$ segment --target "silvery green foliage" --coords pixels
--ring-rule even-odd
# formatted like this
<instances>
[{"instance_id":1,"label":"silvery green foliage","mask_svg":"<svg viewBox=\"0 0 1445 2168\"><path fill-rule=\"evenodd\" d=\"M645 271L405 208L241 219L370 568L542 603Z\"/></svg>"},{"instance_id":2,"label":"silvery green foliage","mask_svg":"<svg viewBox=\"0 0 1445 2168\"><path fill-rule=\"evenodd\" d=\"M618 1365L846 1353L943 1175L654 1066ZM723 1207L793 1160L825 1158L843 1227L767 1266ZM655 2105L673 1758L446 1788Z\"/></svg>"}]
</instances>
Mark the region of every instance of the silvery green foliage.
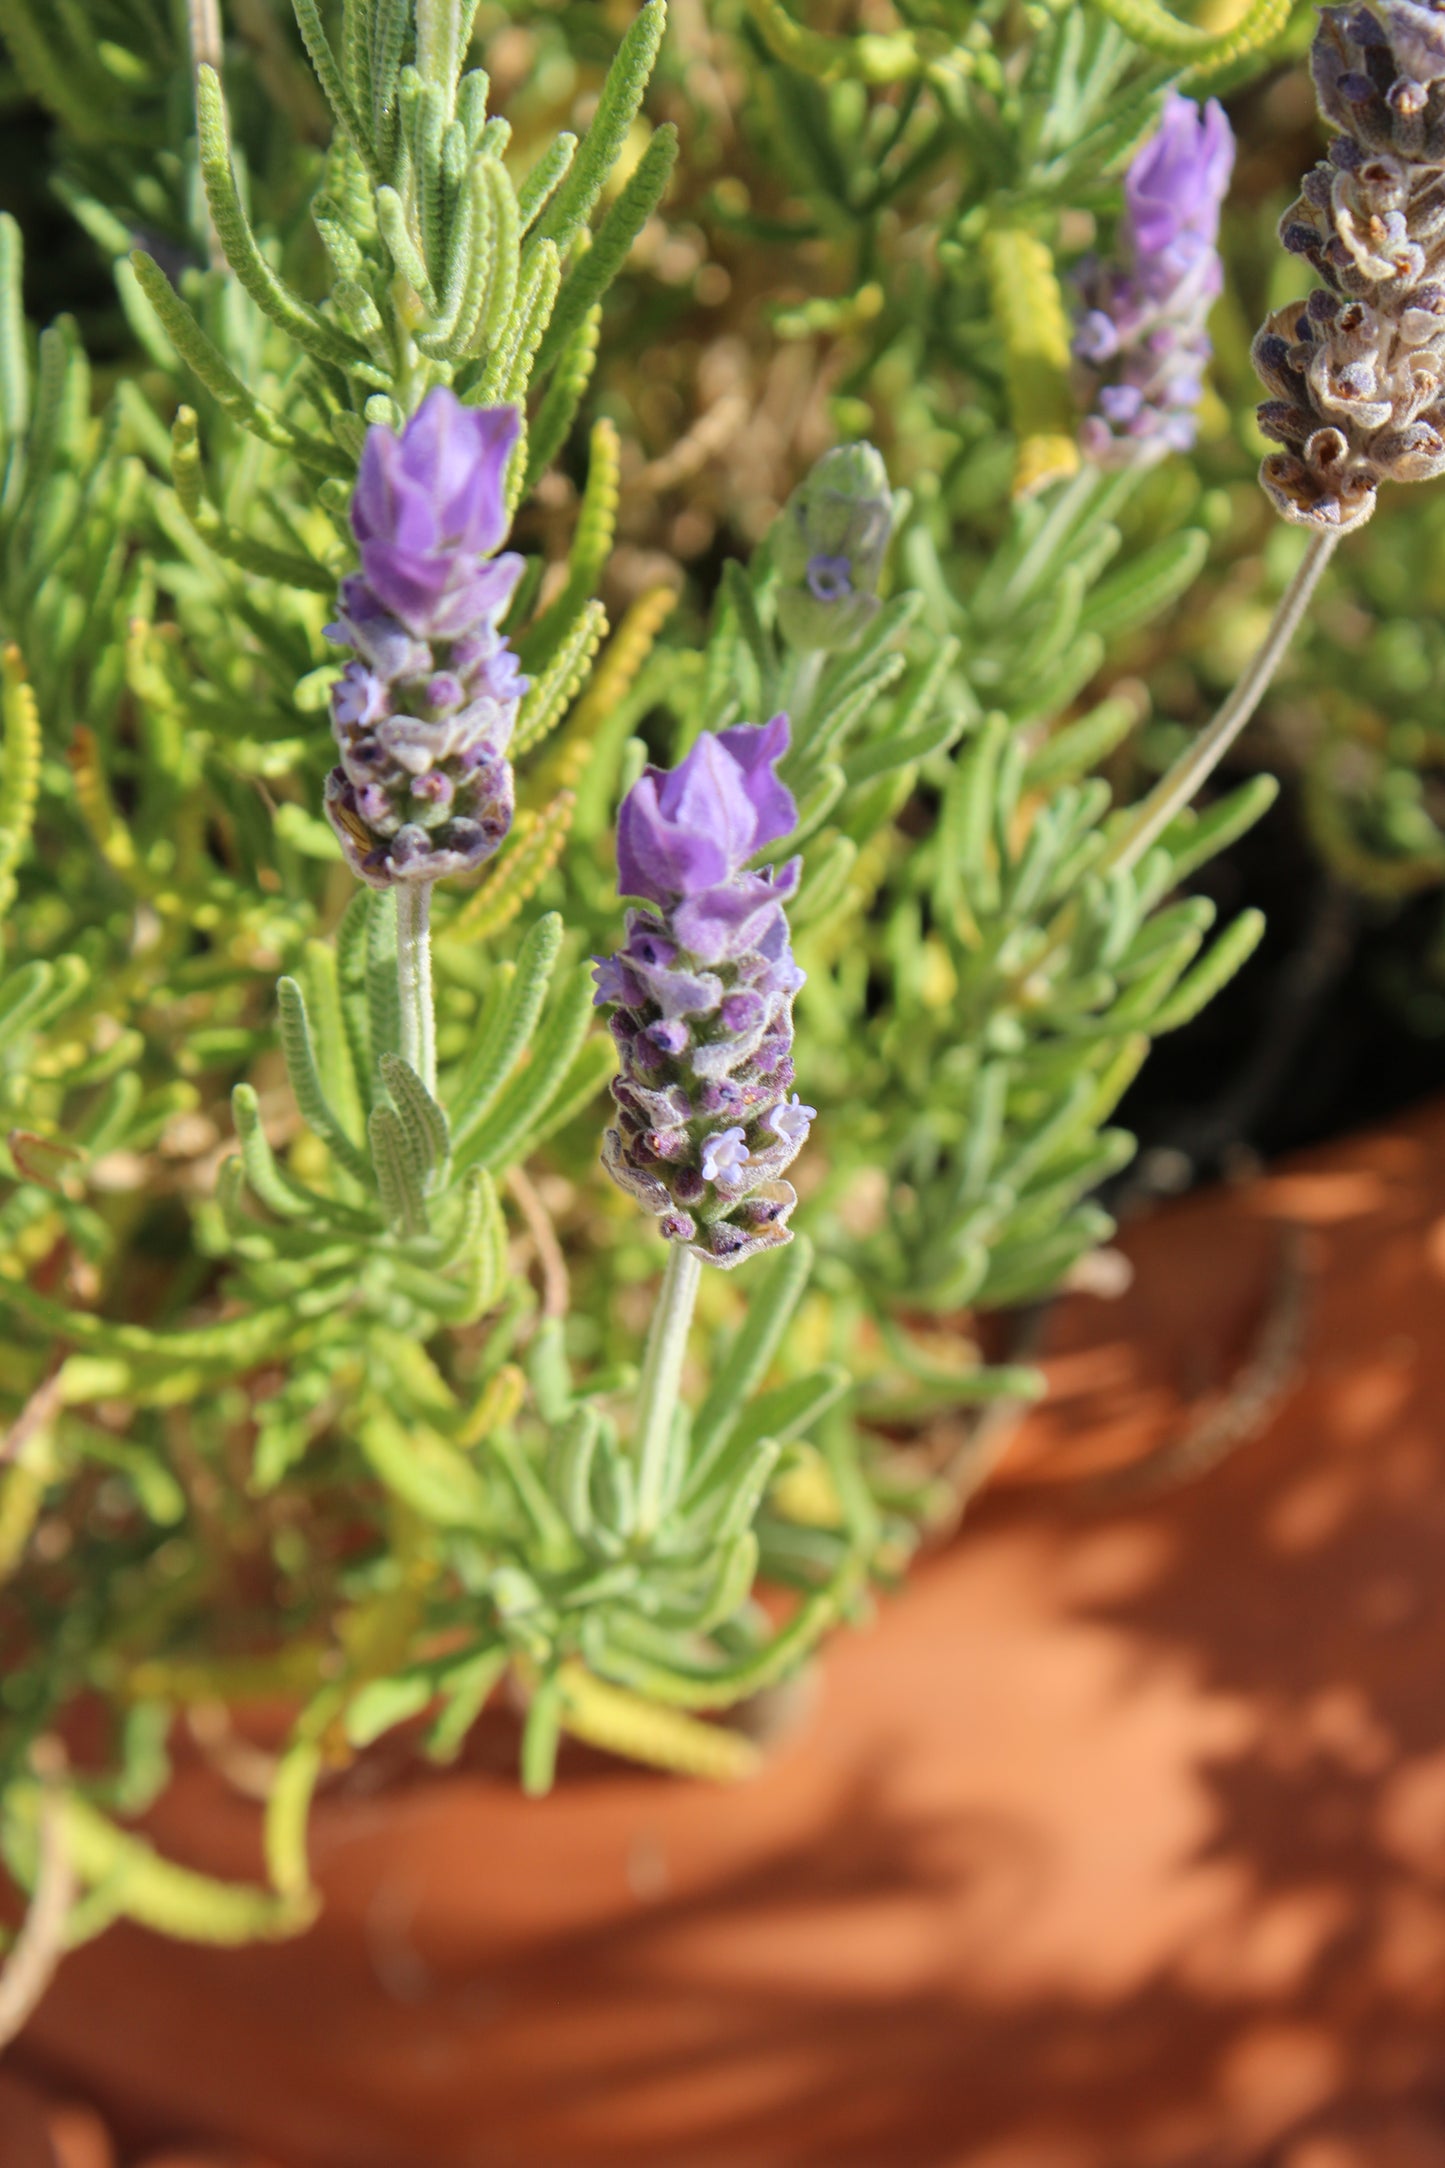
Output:
<instances>
[{"instance_id":1,"label":"silvery green foliage","mask_svg":"<svg viewBox=\"0 0 1445 2168\"><path fill-rule=\"evenodd\" d=\"M132 374L97 420L73 334L48 332L32 366L9 231L0 373L6 457L0 618L17 647L6 703L0 881L19 881L18 938L0 989L0 1054L14 1184L0 1211L0 1303L18 1328L8 1405L20 1440L0 1504L0 1579L22 1562L0 1763L7 1862L29 1887L42 1797L26 1753L81 1691L114 1713L107 1775L70 1799L86 1932L115 1910L220 1941L291 1930L311 1916L305 1814L320 1764L414 1719L437 1760L452 1759L505 1671L524 1696L523 1779L544 1791L565 1731L670 1766L736 1775L752 1749L686 1712L723 1709L792 1671L916 1535L865 1421L1031 1386L1027 1375L933 1368L916 1316L1045 1291L1107 1226L1089 1191L1126 1151L1108 1116L1149 1041L1208 997L1258 931L1246 918L1196 961L1210 913L1172 888L1259 809L1259 789L1178 826L1131 872L1109 862L1128 820L1089 773L1130 727L1130 703L1091 693L1112 635L1171 601L1200 563L1202 537L1120 525L1135 478L1085 476L1011 509L994 445L1002 376L962 419L938 490L890 502L878 454L855 443L802 486L799 519L726 574L706 648L634 652L625 623L574 709L605 624L593 593L610 548L619 477L615 433L598 423L569 559L539 607L547 565L532 555L503 629L529 682L510 741L524 817L472 895L437 889L437 1070L405 1056L395 891L355 892L323 819L331 596L356 563L349 508L368 428L400 429L439 385L469 406L519 408L526 434L506 473L511 514L567 443L597 357L602 297L663 191L675 144L639 119L664 13L648 0L624 35L582 143L560 135L518 169L453 0L349 0L336 17L297 0L297 23L335 124L304 229L294 201L304 163L236 125L216 72L200 69L194 130L137 30L137 111L95 145L82 140L90 93L54 95L86 174L82 216L109 250L158 400ZM616 1293L657 1266L647 1225L596 1164L612 1047L593 1025L591 956L619 946L615 813L651 751L679 763L703 735L786 711L792 722L781 778L797 817L740 879L800 856L798 1070L819 1110L796 1239L735 1275L742 1299L710 1314L705 1385L671 1415L640 1499L633 1366ZM918 355L927 387L993 339L976 267L992 189L1058 209L1125 153L1156 115L1163 74L1090 10L1047 11L1025 70L992 65L993 8L968 11L973 61L928 74L937 142L908 114L853 167L860 227L958 146L990 148L941 243L940 357ZM162 1784L171 1708L236 1687L213 1637L235 1554L252 1574L235 1628L257 1676L303 1705L267 1814L269 1887L211 1887L175 1874L118 1826ZM775 69L785 155L821 169L833 131L876 132L855 74L828 92ZM0 18L32 77L94 83L79 10L50 27L32 0L4 0ZM74 1500L69 1552L24 1555L41 1512ZM180 250L130 249L142 200L181 232ZM559 1254L536 1176L550 1175L573 1242ZM224 1503L200 1516L181 1479L199 1465ZM762 1578L798 1595L782 1626L755 1598ZM862 50L870 70L922 51L911 37ZM792 1330L815 1263L823 1302Z\"/></svg>"}]
</instances>

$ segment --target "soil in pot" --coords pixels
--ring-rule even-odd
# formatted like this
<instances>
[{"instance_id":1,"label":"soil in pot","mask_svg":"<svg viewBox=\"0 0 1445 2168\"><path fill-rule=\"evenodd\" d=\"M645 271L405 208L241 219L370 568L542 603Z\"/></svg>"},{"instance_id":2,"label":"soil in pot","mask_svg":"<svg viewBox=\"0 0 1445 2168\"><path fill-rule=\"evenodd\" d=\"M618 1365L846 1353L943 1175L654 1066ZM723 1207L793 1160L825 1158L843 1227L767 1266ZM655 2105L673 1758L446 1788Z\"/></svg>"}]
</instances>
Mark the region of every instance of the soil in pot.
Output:
<instances>
[{"instance_id":1,"label":"soil in pot","mask_svg":"<svg viewBox=\"0 0 1445 2168\"><path fill-rule=\"evenodd\" d=\"M1445 1113L1438 1108L1384 1135L1322 1150L1247 1188L1198 1196L1130 1232L1135 1283L1119 1302L1071 1301L1049 1326L1053 1394L955 1543L829 1653L814 1718L758 1780L724 1793L594 1764L541 1804L486 1770L321 1803L314 1847L326 1915L299 1943L224 1955L117 1930L72 1958L26 2037L26 2066L101 2102L127 2142L242 2141L295 2168L1265 2168L1440 2168L1445 2139ZM175 1855L220 1872L257 1871L256 1810L191 1768L154 1820ZM1107 1471L1147 1462L1159 1490Z\"/></svg>"}]
</instances>

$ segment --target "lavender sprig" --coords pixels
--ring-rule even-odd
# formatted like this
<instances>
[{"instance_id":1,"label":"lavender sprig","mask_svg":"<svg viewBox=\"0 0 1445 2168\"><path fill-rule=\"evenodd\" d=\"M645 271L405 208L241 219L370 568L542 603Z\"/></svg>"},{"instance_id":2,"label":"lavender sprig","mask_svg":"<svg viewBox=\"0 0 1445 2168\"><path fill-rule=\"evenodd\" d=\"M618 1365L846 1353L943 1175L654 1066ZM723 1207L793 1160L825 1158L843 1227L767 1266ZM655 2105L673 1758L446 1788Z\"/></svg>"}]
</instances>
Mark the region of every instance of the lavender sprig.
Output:
<instances>
[{"instance_id":1,"label":"lavender sprig","mask_svg":"<svg viewBox=\"0 0 1445 2168\"><path fill-rule=\"evenodd\" d=\"M790 1239L786 1224L797 1196L783 1175L803 1145L815 1111L793 1094L792 1005L804 977L792 959L784 903L796 887L801 861L759 871L745 870L754 853L791 833L797 818L794 800L774 771L790 740L786 716L762 726L741 726L701 737L683 762L670 772L648 767L621 806L618 835L619 894L642 898L653 908L628 912L624 948L597 966L597 1004L615 1004L611 1025L622 1063L612 1088L619 1119L605 1134L603 1160L615 1180L660 1220L665 1237L724 1268Z\"/></svg>"},{"instance_id":2,"label":"lavender sprig","mask_svg":"<svg viewBox=\"0 0 1445 2168\"><path fill-rule=\"evenodd\" d=\"M516 553L494 555L506 533L505 475L521 422L514 406L470 410L440 386L432 390L400 434L375 425L365 441L351 513L362 568L341 585L337 620L327 635L355 651L332 692L332 724L342 757L326 783L325 809L354 873L374 888L422 883L475 869L497 850L512 824L513 784L507 749L526 682L499 626L524 565Z\"/></svg>"},{"instance_id":3,"label":"lavender sprig","mask_svg":"<svg viewBox=\"0 0 1445 2168\"><path fill-rule=\"evenodd\" d=\"M1216 100L1201 109L1179 93L1167 97L1158 130L1137 153L1126 175L1121 262L1088 261L1077 276L1083 307L1072 345L1089 411L1080 429L1086 455L1104 465L1144 464L1193 446L1205 367L1212 351L1206 327L1209 310L1222 287L1222 273L1216 245L1220 211L1233 167L1234 141L1228 120Z\"/></svg>"},{"instance_id":4,"label":"lavender sprig","mask_svg":"<svg viewBox=\"0 0 1445 2168\"><path fill-rule=\"evenodd\" d=\"M1286 448L1265 459L1260 478L1276 509L1289 521L1339 535L1369 519L1381 480L1420 481L1445 470L1445 14L1419 0L1380 0L1379 7L1324 7L1312 47L1312 70L1321 114L1340 131L1280 225L1284 247L1305 257L1325 285L1270 316L1254 343L1254 364L1272 396L1259 409L1260 428Z\"/></svg>"}]
</instances>

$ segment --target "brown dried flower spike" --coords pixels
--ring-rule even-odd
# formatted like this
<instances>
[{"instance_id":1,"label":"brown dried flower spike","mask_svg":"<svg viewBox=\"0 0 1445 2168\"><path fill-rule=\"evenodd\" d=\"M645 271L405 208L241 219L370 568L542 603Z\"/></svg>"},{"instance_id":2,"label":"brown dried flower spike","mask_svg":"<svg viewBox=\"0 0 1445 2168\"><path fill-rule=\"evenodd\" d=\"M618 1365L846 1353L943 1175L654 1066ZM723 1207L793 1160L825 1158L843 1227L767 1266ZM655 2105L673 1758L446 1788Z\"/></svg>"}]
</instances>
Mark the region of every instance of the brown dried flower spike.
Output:
<instances>
[{"instance_id":1,"label":"brown dried flower spike","mask_svg":"<svg viewBox=\"0 0 1445 2168\"><path fill-rule=\"evenodd\" d=\"M1312 46L1312 69L1321 113L1341 131L1280 224L1284 247L1308 259L1325 285L1270 316L1254 343L1254 365L1272 395L1258 410L1260 428L1286 448L1264 460L1260 480L1282 516L1338 536L1369 519L1380 481L1422 482L1445 471L1445 9L1439 0L1379 0L1378 6L1325 7Z\"/></svg>"}]
</instances>

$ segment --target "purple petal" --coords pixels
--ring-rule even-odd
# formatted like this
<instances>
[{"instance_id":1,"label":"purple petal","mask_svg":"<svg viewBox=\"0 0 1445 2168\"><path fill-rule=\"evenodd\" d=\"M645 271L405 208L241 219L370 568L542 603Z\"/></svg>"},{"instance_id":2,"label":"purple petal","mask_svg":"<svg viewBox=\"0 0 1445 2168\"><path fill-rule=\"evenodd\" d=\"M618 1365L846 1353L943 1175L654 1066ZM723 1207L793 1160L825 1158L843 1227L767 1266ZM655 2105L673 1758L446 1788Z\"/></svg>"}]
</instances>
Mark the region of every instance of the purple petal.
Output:
<instances>
[{"instance_id":1,"label":"purple petal","mask_svg":"<svg viewBox=\"0 0 1445 2168\"><path fill-rule=\"evenodd\" d=\"M680 939L702 962L714 963L732 959L758 947L782 912L775 887L756 876L747 876L707 889L687 898L677 908L673 919Z\"/></svg>"},{"instance_id":2,"label":"purple petal","mask_svg":"<svg viewBox=\"0 0 1445 2168\"><path fill-rule=\"evenodd\" d=\"M659 802L660 771L648 767L625 799L619 813L617 844L619 894L642 897L659 905L726 878L732 869L722 849L707 832L695 832L665 817Z\"/></svg>"},{"instance_id":3,"label":"purple petal","mask_svg":"<svg viewBox=\"0 0 1445 2168\"><path fill-rule=\"evenodd\" d=\"M789 718L780 712L765 725L733 727L718 733L718 743L727 750L742 771L756 821L752 847L754 851L791 833L798 821L794 796L774 773L775 764L787 753L790 740Z\"/></svg>"},{"instance_id":4,"label":"purple petal","mask_svg":"<svg viewBox=\"0 0 1445 2168\"><path fill-rule=\"evenodd\" d=\"M707 733L700 737L682 763L659 779L658 804L664 817L697 838L706 840L722 857L723 875L705 874L702 879L712 881L740 868L756 846L757 818L747 779L747 771L718 735Z\"/></svg>"},{"instance_id":5,"label":"purple petal","mask_svg":"<svg viewBox=\"0 0 1445 2168\"><path fill-rule=\"evenodd\" d=\"M1140 256L1155 256L1172 247L1185 234L1211 247L1218 231L1219 207L1228 186L1234 159L1233 133L1221 106L1212 99L1202 112L1192 100L1172 91L1165 102L1158 130L1136 156L1125 179L1128 227Z\"/></svg>"}]
</instances>

